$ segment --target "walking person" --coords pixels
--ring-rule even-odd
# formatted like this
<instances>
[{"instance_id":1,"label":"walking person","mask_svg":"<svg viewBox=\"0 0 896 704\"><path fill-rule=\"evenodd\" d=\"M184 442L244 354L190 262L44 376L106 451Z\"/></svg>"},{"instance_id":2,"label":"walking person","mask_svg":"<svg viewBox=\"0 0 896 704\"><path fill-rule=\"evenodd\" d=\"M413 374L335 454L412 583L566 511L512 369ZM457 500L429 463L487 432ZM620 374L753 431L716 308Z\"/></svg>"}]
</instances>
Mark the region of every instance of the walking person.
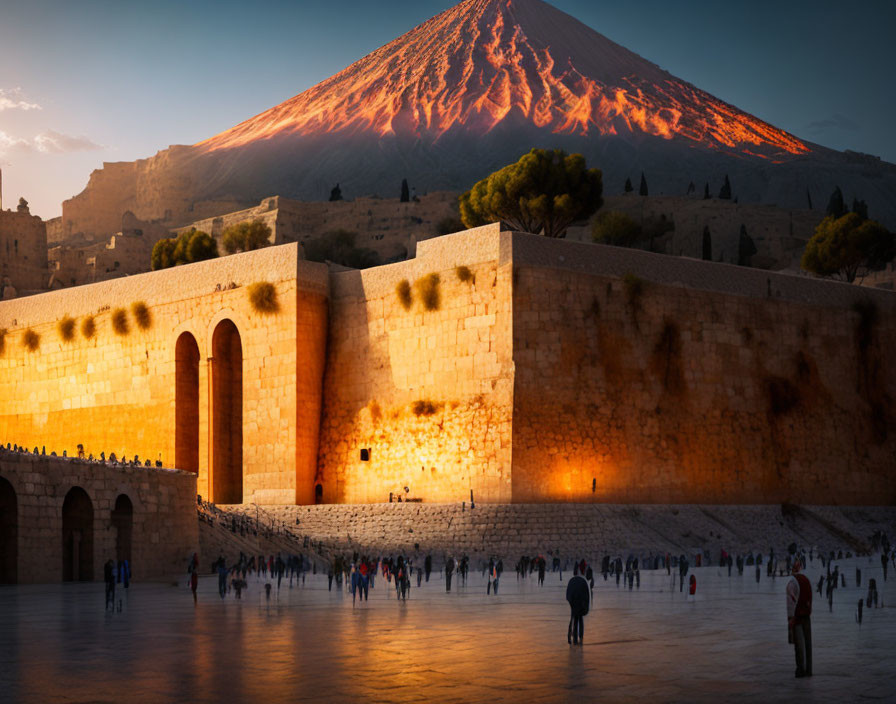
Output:
<instances>
[{"instance_id":1,"label":"walking person","mask_svg":"<svg viewBox=\"0 0 896 704\"><path fill-rule=\"evenodd\" d=\"M199 565L198 554L194 553L193 557L187 571L190 573L189 583L195 605L197 602L198 572Z\"/></svg>"},{"instance_id":2,"label":"walking person","mask_svg":"<svg viewBox=\"0 0 896 704\"><path fill-rule=\"evenodd\" d=\"M786 598L789 633L789 640L794 644L796 664L795 677L812 677L812 661L811 628L810 619L812 607L812 586L808 579L801 573L802 566L799 560L793 562L792 572L793 577L788 583L786 589Z\"/></svg>"},{"instance_id":3,"label":"walking person","mask_svg":"<svg viewBox=\"0 0 896 704\"><path fill-rule=\"evenodd\" d=\"M568 630L568 643L577 645L583 643L584 627L584 616L588 614L591 600L591 589L585 578L580 575L574 575L568 582L566 593L566 598L570 606L571 614Z\"/></svg>"},{"instance_id":4,"label":"walking person","mask_svg":"<svg viewBox=\"0 0 896 704\"><path fill-rule=\"evenodd\" d=\"M115 571L113 562L110 558L104 565L105 597L105 608L107 609L111 606L114 613L115 607L114 601L115 595Z\"/></svg>"},{"instance_id":5,"label":"walking person","mask_svg":"<svg viewBox=\"0 0 896 704\"><path fill-rule=\"evenodd\" d=\"M446 590L446 592L450 592L451 588L451 581L455 566L454 558L449 556L445 564Z\"/></svg>"}]
</instances>

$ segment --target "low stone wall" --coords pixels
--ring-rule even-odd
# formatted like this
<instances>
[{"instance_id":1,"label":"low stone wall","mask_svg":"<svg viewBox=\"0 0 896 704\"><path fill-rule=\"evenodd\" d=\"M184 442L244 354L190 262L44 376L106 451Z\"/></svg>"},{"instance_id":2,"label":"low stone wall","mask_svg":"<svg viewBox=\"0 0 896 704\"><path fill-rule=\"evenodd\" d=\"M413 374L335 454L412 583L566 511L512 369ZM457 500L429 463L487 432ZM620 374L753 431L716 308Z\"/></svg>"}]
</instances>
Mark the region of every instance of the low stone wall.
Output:
<instances>
[{"instance_id":1,"label":"low stone wall","mask_svg":"<svg viewBox=\"0 0 896 704\"><path fill-rule=\"evenodd\" d=\"M196 518L196 475L183 471L111 464L76 459L37 455L0 449L0 496L4 513L0 531L0 546L5 572L14 564L13 580L6 573L3 580L21 583L57 582L64 579L65 550L71 550L71 537L67 542L63 534L73 519L64 517L66 497L86 493L93 518L78 537L84 545L92 545L87 562L89 574L75 577L103 580L103 563L120 555L129 556L133 580L157 578L184 571L189 556L198 549L198 528ZM113 516L121 496L127 497L118 506L130 504L130 525L119 529ZM75 522L84 514L82 503L75 508ZM10 503L10 485L15 499Z\"/></svg>"},{"instance_id":2,"label":"low stone wall","mask_svg":"<svg viewBox=\"0 0 896 704\"><path fill-rule=\"evenodd\" d=\"M308 536L315 545L322 541L325 550L375 554L414 553L416 543L421 552L431 552L439 562L444 554L495 555L515 561L521 554L558 554L564 558L610 554L691 554L708 549L715 563L722 548L732 553L754 551L767 554L770 547L782 555L790 543L818 550L869 551L870 537L877 530L896 535L896 507L880 507L688 505L506 504L446 504L387 503L383 504L279 507L266 510L297 534Z\"/></svg>"}]
</instances>

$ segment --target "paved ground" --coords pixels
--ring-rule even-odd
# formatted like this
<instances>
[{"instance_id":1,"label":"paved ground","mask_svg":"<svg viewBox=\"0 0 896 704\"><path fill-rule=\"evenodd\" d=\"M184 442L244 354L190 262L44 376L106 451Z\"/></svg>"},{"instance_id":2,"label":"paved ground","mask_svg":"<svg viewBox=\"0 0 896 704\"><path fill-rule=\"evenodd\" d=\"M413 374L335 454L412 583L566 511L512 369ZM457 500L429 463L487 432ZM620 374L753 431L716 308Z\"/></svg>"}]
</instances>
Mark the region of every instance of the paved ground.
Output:
<instances>
[{"instance_id":1,"label":"paved ground","mask_svg":"<svg viewBox=\"0 0 896 704\"><path fill-rule=\"evenodd\" d=\"M133 584L120 613L103 613L103 584L3 587L0 591L0 700L7 702L152 702L407 701L450 702L629 701L643 698L648 701L896 701L896 648L896 576L884 585L879 565L862 558L863 585L876 576L885 607L867 612L861 627L854 620L855 604L864 591L855 588L855 560L840 561L849 585L836 591L833 614L817 595L813 620L814 678L795 680L792 648L786 644L784 579L755 581L754 571L730 578L717 567L697 568L698 598L689 601L665 573L643 571L640 591L618 590L614 582L597 581L593 611L585 620L585 647L570 647L566 642L568 611L564 598L565 583L552 573L540 589L534 577L518 582L514 573L504 574L499 597L487 597L480 574L447 595L440 576L399 603L392 588L379 579L368 603L354 606L349 594L327 591L326 577L310 576L304 587L284 587L267 602L260 584L253 578L241 601L218 598L215 579L203 578L196 607L183 581L179 588L157 584ZM817 559L806 572L814 584L822 570Z\"/></svg>"}]
</instances>

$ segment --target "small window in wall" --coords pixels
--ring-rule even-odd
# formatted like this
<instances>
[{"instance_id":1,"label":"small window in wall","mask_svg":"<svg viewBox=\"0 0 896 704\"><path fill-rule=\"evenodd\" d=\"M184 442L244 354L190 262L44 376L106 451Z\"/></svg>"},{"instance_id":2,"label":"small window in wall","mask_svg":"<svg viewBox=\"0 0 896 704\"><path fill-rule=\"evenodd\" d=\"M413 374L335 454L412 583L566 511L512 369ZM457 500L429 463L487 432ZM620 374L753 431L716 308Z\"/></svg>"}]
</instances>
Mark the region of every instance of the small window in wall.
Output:
<instances>
[{"instance_id":1,"label":"small window in wall","mask_svg":"<svg viewBox=\"0 0 896 704\"><path fill-rule=\"evenodd\" d=\"M360 451L360 458L362 462L370 462L370 456L371 452L370 448L362 448Z\"/></svg>"}]
</instances>

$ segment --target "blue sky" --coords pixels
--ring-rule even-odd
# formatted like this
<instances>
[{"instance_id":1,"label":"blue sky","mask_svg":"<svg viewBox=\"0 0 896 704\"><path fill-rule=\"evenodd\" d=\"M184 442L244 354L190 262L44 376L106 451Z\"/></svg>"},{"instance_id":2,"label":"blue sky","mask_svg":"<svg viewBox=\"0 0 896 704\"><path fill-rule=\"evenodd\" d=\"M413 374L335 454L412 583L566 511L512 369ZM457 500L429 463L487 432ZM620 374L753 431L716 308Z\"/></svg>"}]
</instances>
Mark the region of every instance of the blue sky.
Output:
<instances>
[{"instance_id":1,"label":"blue sky","mask_svg":"<svg viewBox=\"0 0 896 704\"><path fill-rule=\"evenodd\" d=\"M0 166L3 170L4 207L12 207L20 195L30 199L32 211L49 218L61 213L61 201L84 189L90 172L104 162L145 158L173 143L194 143L223 130L310 87L453 4L432 0L377 2L268 1L244 2L197 0L139 2L132 0L0 0ZM847 4L822 0L706 2L555 0L554 5L679 77L799 137L835 148L869 152L896 163L896 135L891 125L896 111L896 40L896 1L876 0Z\"/></svg>"}]
</instances>

